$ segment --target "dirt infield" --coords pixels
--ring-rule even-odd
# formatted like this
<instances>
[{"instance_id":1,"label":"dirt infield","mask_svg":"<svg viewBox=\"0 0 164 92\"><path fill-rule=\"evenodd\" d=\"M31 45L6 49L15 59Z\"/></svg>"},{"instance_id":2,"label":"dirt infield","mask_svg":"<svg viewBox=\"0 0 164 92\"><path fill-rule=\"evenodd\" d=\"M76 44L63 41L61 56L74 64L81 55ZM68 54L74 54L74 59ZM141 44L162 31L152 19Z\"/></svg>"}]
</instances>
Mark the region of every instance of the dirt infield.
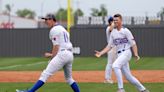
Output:
<instances>
[{"instance_id":1,"label":"dirt infield","mask_svg":"<svg viewBox=\"0 0 164 92\"><path fill-rule=\"evenodd\" d=\"M40 71L0 71L0 82L35 82L39 77L41 73ZM133 69L132 74L135 76L142 82L147 83L151 83L164 82L164 70L134 70ZM78 82L96 82L100 83L103 82L104 78L104 71L73 71L73 75L74 79ZM48 82L65 82L64 77L63 71L60 71L58 72L49 79ZM114 74L113 74L112 78L113 78L116 83L116 78ZM124 78L124 82L128 82L125 80Z\"/></svg>"}]
</instances>

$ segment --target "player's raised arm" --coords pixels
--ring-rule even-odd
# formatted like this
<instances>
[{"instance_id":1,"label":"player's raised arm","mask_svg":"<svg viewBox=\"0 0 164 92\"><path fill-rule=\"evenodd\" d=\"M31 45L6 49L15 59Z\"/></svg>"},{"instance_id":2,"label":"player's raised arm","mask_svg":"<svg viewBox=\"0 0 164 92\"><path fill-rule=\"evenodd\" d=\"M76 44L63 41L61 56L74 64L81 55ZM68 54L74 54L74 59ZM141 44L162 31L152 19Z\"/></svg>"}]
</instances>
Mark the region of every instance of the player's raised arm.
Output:
<instances>
[{"instance_id":1,"label":"player's raised arm","mask_svg":"<svg viewBox=\"0 0 164 92\"><path fill-rule=\"evenodd\" d=\"M110 26L109 30L111 33L114 28L114 23L113 20Z\"/></svg>"},{"instance_id":2,"label":"player's raised arm","mask_svg":"<svg viewBox=\"0 0 164 92\"><path fill-rule=\"evenodd\" d=\"M113 30L114 26L113 17L109 17L108 19L109 31L110 32Z\"/></svg>"}]
</instances>

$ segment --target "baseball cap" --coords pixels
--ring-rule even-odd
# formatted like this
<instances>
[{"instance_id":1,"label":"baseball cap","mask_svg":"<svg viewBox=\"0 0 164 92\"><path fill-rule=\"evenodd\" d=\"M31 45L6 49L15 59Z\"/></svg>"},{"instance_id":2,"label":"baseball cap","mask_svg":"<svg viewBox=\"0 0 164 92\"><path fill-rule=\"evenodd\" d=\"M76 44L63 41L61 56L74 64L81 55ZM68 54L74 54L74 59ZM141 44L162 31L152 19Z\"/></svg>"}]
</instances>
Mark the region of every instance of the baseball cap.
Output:
<instances>
[{"instance_id":1,"label":"baseball cap","mask_svg":"<svg viewBox=\"0 0 164 92\"><path fill-rule=\"evenodd\" d=\"M111 15L108 19L108 23L111 23L109 22L113 21L113 17Z\"/></svg>"},{"instance_id":2,"label":"baseball cap","mask_svg":"<svg viewBox=\"0 0 164 92\"><path fill-rule=\"evenodd\" d=\"M48 19L52 19L56 21L56 19L54 15L55 14L48 14L44 17L41 17L41 19L48 20Z\"/></svg>"}]
</instances>

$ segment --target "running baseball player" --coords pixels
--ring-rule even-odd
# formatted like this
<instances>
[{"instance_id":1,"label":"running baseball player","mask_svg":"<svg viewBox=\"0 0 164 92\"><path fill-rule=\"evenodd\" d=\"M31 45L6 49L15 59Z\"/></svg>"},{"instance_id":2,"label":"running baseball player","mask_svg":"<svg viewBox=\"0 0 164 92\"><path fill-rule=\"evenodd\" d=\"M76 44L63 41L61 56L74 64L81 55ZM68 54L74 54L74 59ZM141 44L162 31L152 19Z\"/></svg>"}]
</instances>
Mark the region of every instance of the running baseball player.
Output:
<instances>
[{"instance_id":1,"label":"running baseball player","mask_svg":"<svg viewBox=\"0 0 164 92\"><path fill-rule=\"evenodd\" d=\"M136 56L136 60L137 62L140 58L138 54L138 51L136 43L132 34L129 29L122 27L122 16L119 14L115 14L114 17L114 21L115 27L112 31L112 32L110 36L110 40L108 44L104 49L99 52L100 51L96 51L95 56L100 57L104 54L111 50L114 46L116 47L117 55L117 57L112 66L116 75L118 83L118 91L116 92L125 92L123 85L122 73L124 75L127 80L135 86L141 92L149 92L135 77L131 74L129 66L129 62L132 56L132 54L130 48L131 48L131 46L134 53L135 58Z\"/></svg>"},{"instance_id":2,"label":"running baseball player","mask_svg":"<svg viewBox=\"0 0 164 92\"><path fill-rule=\"evenodd\" d=\"M52 58L51 59L47 67L42 73L39 79L31 89L27 90L16 90L16 92L34 92L44 85L48 78L52 75L58 71L62 68L63 68L65 77L65 79L69 85L70 85L74 92L80 92L79 88L77 84L73 78L72 77L72 65L74 57L73 58L72 46L72 42L71 44L69 34L65 29L65 28L58 24L57 23L54 15L53 14L49 14L45 17L41 19L44 19L45 21L45 22L51 29L49 33L49 37L52 42L53 46L52 51L51 53L45 53L45 57L50 58Z\"/></svg>"},{"instance_id":3,"label":"running baseball player","mask_svg":"<svg viewBox=\"0 0 164 92\"><path fill-rule=\"evenodd\" d=\"M111 77L112 75L112 65L116 55L114 54L116 54L114 48L108 52L107 55L107 64L105 70L105 78L104 83L108 83L113 84L113 81ZM108 44L109 40L111 32L113 29L114 28L113 17L110 16L108 19L108 27L106 29L106 33L107 42Z\"/></svg>"}]
</instances>

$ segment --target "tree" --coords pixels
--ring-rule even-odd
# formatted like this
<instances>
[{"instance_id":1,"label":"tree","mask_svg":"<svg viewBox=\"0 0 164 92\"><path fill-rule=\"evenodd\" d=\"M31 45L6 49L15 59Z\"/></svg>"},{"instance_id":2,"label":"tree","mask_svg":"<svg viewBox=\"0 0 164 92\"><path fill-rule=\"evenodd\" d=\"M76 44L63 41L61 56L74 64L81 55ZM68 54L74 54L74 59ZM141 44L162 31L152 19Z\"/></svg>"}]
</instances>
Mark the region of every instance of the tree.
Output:
<instances>
[{"instance_id":1,"label":"tree","mask_svg":"<svg viewBox=\"0 0 164 92\"><path fill-rule=\"evenodd\" d=\"M159 17L162 15L164 15L164 7L161 8L161 9L157 14L158 18Z\"/></svg>"},{"instance_id":2,"label":"tree","mask_svg":"<svg viewBox=\"0 0 164 92\"><path fill-rule=\"evenodd\" d=\"M99 10L95 8L92 8L91 11L92 11L91 15L94 16L98 16L99 12Z\"/></svg>"},{"instance_id":3,"label":"tree","mask_svg":"<svg viewBox=\"0 0 164 92\"><path fill-rule=\"evenodd\" d=\"M162 22L164 21L164 7L162 7L160 11L157 13L157 17L160 17Z\"/></svg>"},{"instance_id":4,"label":"tree","mask_svg":"<svg viewBox=\"0 0 164 92\"><path fill-rule=\"evenodd\" d=\"M157 17L161 17L161 20L164 21L164 7L162 7L160 11L157 13Z\"/></svg>"},{"instance_id":5,"label":"tree","mask_svg":"<svg viewBox=\"0 0 164 92\"><path fill-rule=\"evenodd\" d=\"M78 8L74 13L74 16L83 16L84 14L82 10Z\"/></svg>"},{"instance_id":6,"label":"tree","mask_svg":"<svg viewBox=\"0 0 164 92\"><path fill-rule=\"evenodd\" d=\"M8 4L6 4L5 7L6 8L4 12L3 10L3 14L11 15L10 14L11 10L11 6Z\"/></svg>"},{"instance_id":7,"label":"tree","mask_svg":"<svg viewBox=\"0 0 164 92\"><path fill-rule=\"evenodd\" d=\"M60 21L65 20L66 22L67 18L67 10L63 8L60 8L55 14L56 19Z\"/></svg>"},{"instance_id":8,"label":"tree","mask_svg":"<svg viewBox=\"0 0 164 92\"><path fill-rule=\"evenodd\" d=\"M104 4L103 3L100 7L99 17L100 16L107 16L107 12L108 13L106 8Z\"/></svg>"},{"instance_id":9,"label":"tree","mask_svg":"<svg viewBox=\"0 0 164 92\"><path fill-rule=\"evenodd\" d=\"M28 9L23 9L21 10L17 10L16 14L18 15L16 16L27 18L34 19L36 15L37 14L33 11Z\"/></svg>"},{"instance_id":10,"label":"tree","mask_svg":"<svg viewBox=\"0 0 164 92\"><path fill-rule=\"evenodd\" d=\"M107 16L107 12L108 13L106 8L104 4L103 4L100 6L100 10L95 8L92 8L91 11L92 11L91 15L94 16Z\"/></svg>"},{"instance_id":11,"label":"tree","mask_svg":"<svg viewBox=\"0 0 164 92\"><path fill-rule=\"evenodd\" d=\"M56 19L60 21L60 22L63 21L67 21L67 9L61 8L55 13L55 15ZM73 14L70 15L73 17ZM71 10L72 12L72 9Z\"/></svg>"},{"instance_id":12,"label":"tree","mask_svg":"<svg viewBox=\"0 0 164 92\"><path fill-rule=\"evenodd\" d=\"M8 13L11 12L11 6L8 4L5 6Z\"/></svg>"}]
</instances>

